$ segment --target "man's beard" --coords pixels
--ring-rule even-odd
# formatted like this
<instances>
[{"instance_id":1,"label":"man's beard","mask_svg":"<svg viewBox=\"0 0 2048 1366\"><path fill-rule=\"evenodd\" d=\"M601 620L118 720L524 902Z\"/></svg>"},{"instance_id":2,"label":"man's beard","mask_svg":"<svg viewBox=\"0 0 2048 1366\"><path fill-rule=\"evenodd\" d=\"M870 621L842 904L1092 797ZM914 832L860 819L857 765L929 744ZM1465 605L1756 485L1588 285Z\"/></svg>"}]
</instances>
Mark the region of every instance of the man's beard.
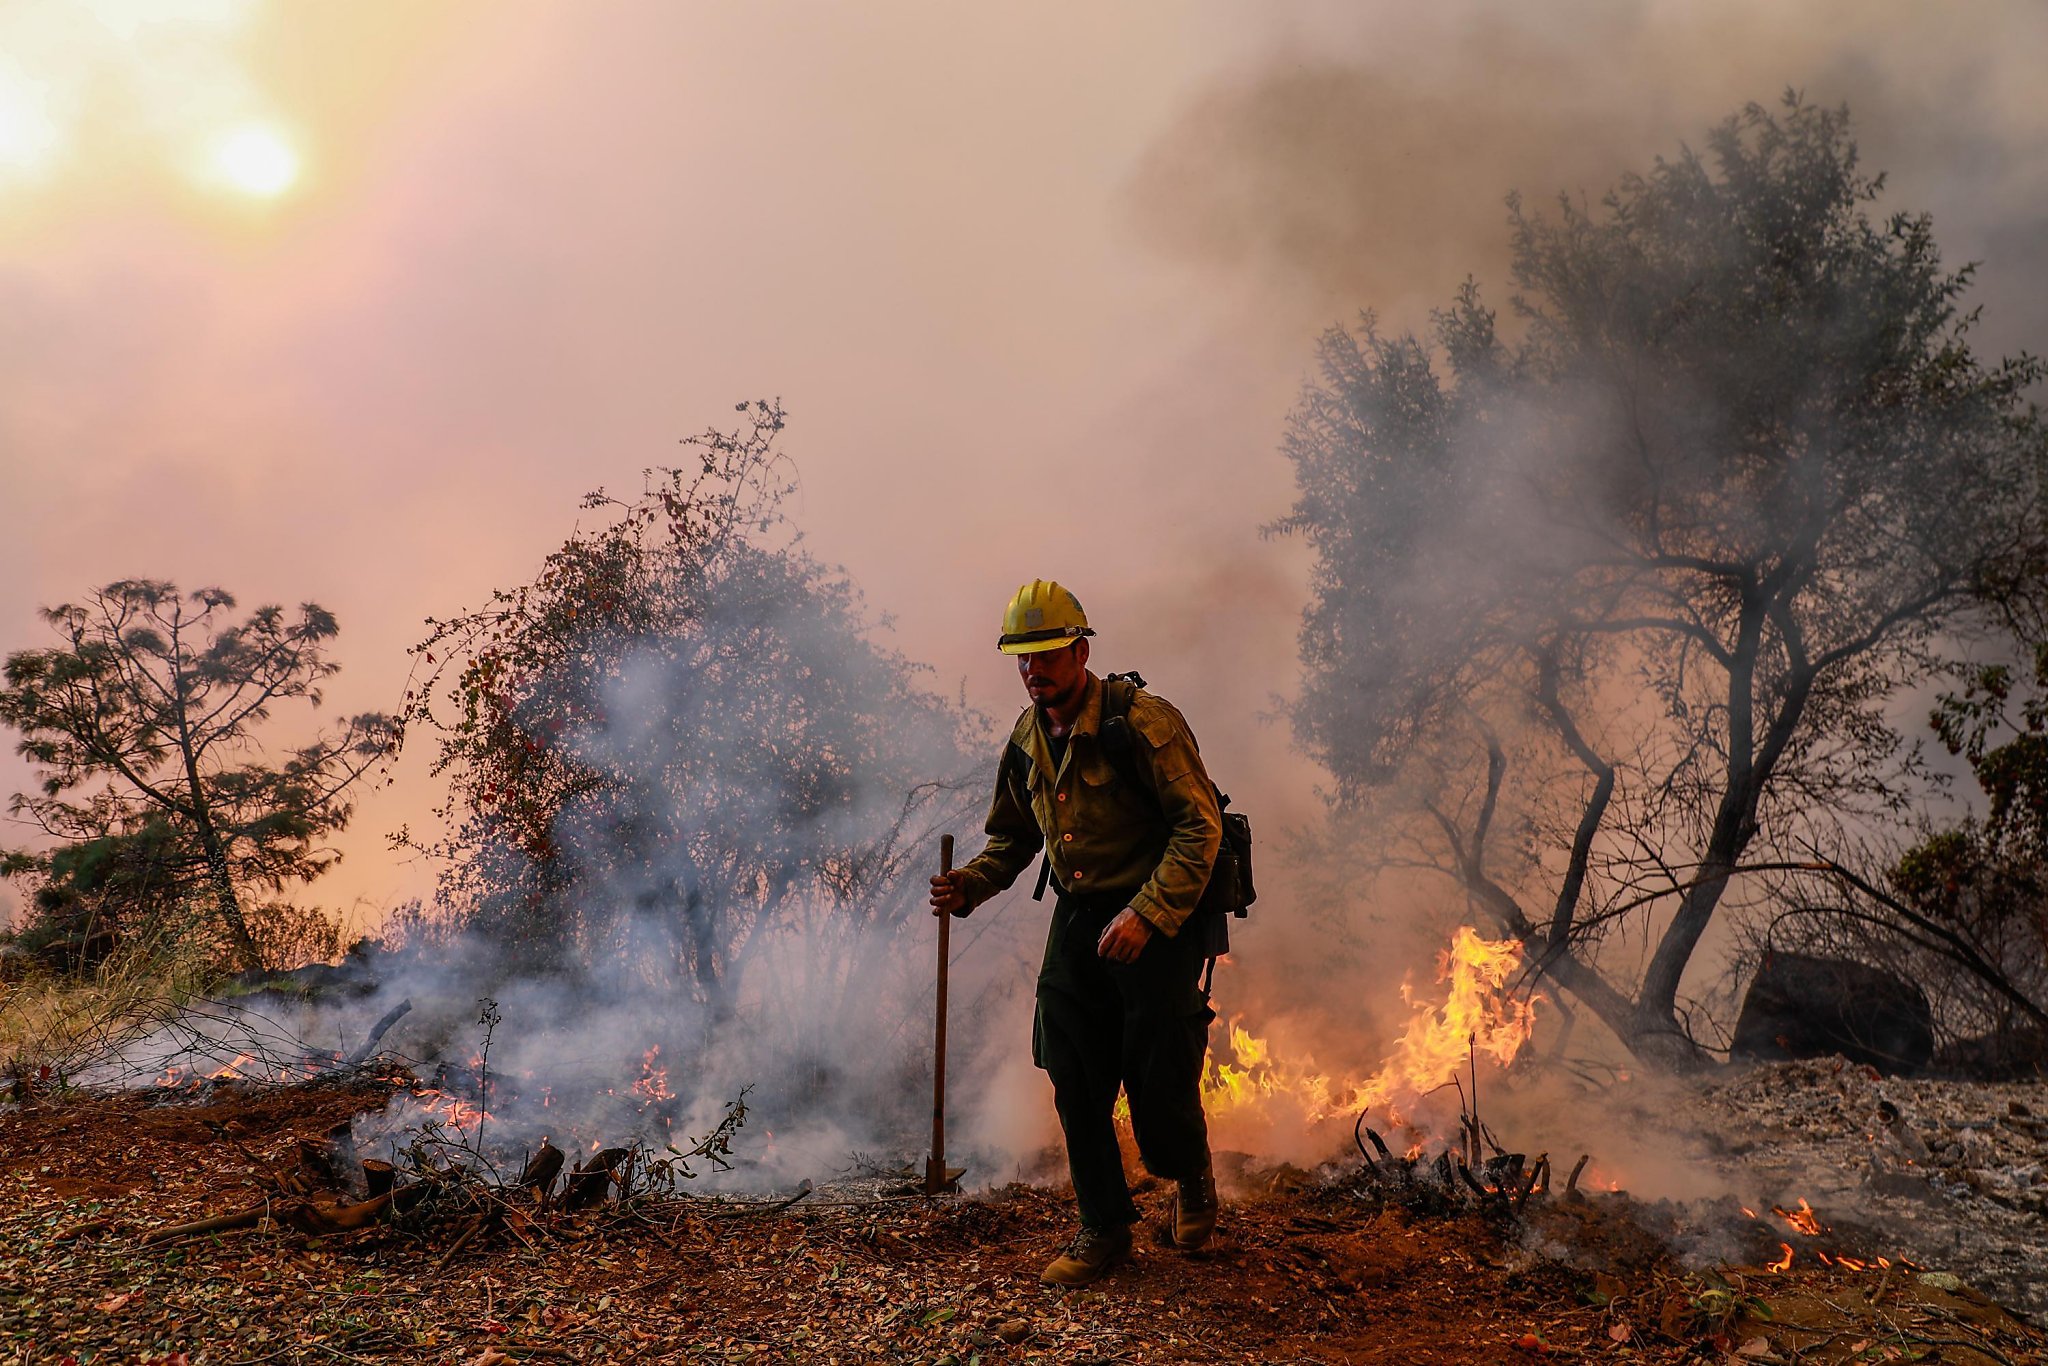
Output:
<instances>
[{"instance_id":1,"label":"man's beard","mask_svg":"<svg viewBox=\"0 0 2048 1366\"><path fill-rule=\"evenodd\" d=\"M1069 689L1050 696L1042 700L1034 699L1035 705L1043 712L1079 699L1085 687L1086 680L1085 676ZM1033 688L1044 687L1049 688L1057 686L1053 680L1034 677L1027 679L1027 684Z\"/></svg>"}]
</instances>

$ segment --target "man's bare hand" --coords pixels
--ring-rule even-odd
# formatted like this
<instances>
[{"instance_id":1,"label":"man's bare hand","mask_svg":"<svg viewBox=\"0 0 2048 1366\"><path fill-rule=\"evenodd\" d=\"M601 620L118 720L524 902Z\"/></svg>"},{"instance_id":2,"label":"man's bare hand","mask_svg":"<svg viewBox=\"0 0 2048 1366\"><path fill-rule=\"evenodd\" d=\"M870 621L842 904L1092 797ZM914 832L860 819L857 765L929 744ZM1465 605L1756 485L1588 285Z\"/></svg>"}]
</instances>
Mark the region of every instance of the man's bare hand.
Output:
<instances>
[{"instance_id":1,"label":"man's bare hand","mask_svg":"<svg viewBox=\"0 0 2048 1366\"><path fill-rule=\"evenodd\" d=\"M1135 962L1153 934L1152 926L1133 909L1127 907L1111 920L1098 940L1098 955L1112 961L1126 964Z\"/></svg>"},{"instance_id":2,"label":"man's bare hand","mask_svg":"<svg viewBox=\"0 0 2048 1366\"><path fill-rule=\"evenodd\" d=\"M966 881L964 870L956 870L931 877L930 901L933 917L948 914L964 914L967 908Z\"/></svg>"}]
</instances>

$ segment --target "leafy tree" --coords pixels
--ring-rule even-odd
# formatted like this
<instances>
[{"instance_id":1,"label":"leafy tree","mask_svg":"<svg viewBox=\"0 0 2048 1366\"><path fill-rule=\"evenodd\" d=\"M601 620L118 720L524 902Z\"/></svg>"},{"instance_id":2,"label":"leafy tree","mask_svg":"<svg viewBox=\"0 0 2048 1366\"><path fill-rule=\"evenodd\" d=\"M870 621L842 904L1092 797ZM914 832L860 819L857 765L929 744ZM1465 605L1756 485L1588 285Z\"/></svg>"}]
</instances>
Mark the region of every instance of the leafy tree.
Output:
<instances>
[{"instance_id":1,"label":"leafy tree","mask_svg":"<svg viewBox=\"0 0 2048 1366\"><path fill-rule=\"evenodd\" d=\"M1948 753L1965 758L1988 802L1985 817L1979 829L1985 846L2036 864L2048 861L2048 644L2036 644L2031 663L2031 691L2022 696L2016 669L2006 664L1983 665L1969 672L1963 692L1943 694L1930 721Z\"/></svg>"},{"instance_id":2,"label":"leafy tree","mask_svg":"<svg viewBox=\"0 0 2048 1366\"><path fill-rule=\"evenodd\" d=\"M1937 1026L1953 1041L1977 1040L1979 1048L2040 1048L2048 1033L2048 644L2033 651L2031 689L2009 664L1982 665L1965 670L1962 689L1942 694L1930 719L1941 744L1968 764L1983 798L1982 811L1948 825L1922 830L1919 839L1891 859L1883 877L1864 877L1842 860L1827 869L1843 895L1786 914L1775 928L1823 948L1891 964L1926 988L1937 1006Z\"/></svg>"},{"instance_id":3,"label":"leafy tree","mask_svg":"<svg viewBox=\"0 0 2048 1366\"><path fill-rule=\"evenodd\" d=\"M625 500L597 491L583 503L609 520L569 537L528 585L494 594L485 608L430 625L406 719L438 731L437 771L450 777L445 839L412 842L446 860L439 898L462 922L511 949L526 969L633 971L678 984L712 1026L735 1015L752 964L777 966L752 978L754 996L781 999L769 1022L844 1022L843 994L883 976L894 932L916 909L901 883L908 859L930 853L923 836L982 796L967 746L976 718L918 686L918 668L876 641L853 585L811 558L788 536L776 507L790 485L776 442L783 410L762 402L742 430L693 438L694 467L650 471L644 494Z\"/></svg>"},{"instance_id":4,"label":"leafy tree","mask_svg":"<svg viewBox=\"0 0 2048 1366\"><path fill-rule=\"evenodd\" d=\"M38 902L47 915L82 900L109 908L118 917L197 892L209 900L236 957L247 967L263 966L245 902L250 889L274 891L318 877L340 856L320 843L350 819L349 789L391 748L392 722L380 713L358 714L273 762L264 757L256 734L282 700L321 703L321 684L339 668L326 653L339 628L326 609L307 603L295 615L269 605L233 621L234 598L216 587L187 594L161 581L124 580L42 613L62 643L8 656L0 719L20 732L19 752L42 769L37 791L16 794L10 807L58 843L46 851L9 854L4 872L41 879Z\"/></svg>"},{"instance_id":5,"label":"leafy tree","mask_svg":"<svg viewBox=\"0 0 2048 1366\"><path fill-rule=\"evenodd\" d=\"M1332 331L1285 438L1300 496L1279 530L1305 537L1317 554L1313 601L1304 619L1298 737L1332 769L1339 817L1376 817L1366 836L1386 864L1439 872L1641 1056L1679 1063L1695 1056L1679 990L1688 962L1733 889L1761 867L1807 860L1846 823L1888 817L1912 800L1918 768L1886 712L1903 691L1938 675L1971 637L2038 617L2048 562L2041 428L2023 396L2043 371L2031 357L1987 365L1973 355L1959 301L1970 272L1944 270L1926 216L1872 217L1883 181L1861 173L1846 114L1788 100L1781 116L1752 105L1692 151L1622 181L1596 210L1565 199L1543 217L1510 200L1517 328L1505 331L1470 283L1436 320L1434 349L1415 338Z\"/></svg>"}]
</instances>

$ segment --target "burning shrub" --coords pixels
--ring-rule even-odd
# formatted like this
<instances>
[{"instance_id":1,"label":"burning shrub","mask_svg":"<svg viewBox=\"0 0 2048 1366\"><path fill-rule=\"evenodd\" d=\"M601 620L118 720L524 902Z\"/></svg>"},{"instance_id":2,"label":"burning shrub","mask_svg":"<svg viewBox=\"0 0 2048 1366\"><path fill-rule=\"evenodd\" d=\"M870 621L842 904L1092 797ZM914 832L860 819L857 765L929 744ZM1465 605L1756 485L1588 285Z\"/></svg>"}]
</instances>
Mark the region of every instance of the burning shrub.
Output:
<instances>
[{"instance_id":1,"label":"burning shrub","mask_svg":"<svg viewBox=\"0 0 2048 1366\"><path fill-rule=\"evenodd\" d=\"M1279 1049L1235 1018L1205 1064L1201 1089L1213 1139L1225 1146L1268 1151L1278 1131L1318 1132L1324 1125L1349 1124L1371 1111L1404 1142L1417 1148L1451 1125L1442 1113L1425 1113L1427 1096L1444 1091L1469 1066L1476 1092L1478 1060L1504 1068L1520 1054L1534 1032L1536 1001L1519 997L1514 986L1524 967L1520 947L1511 941L1487 941L1469 926L1461 926L1437 961L1438 992L1423 991L1404 981L1400 993L1407 1012L1406 1026L1379 1067L1367 1076L1327 1074L1310 1055L1297 1049Z\"/></svg>"},{"instance_id":2,"label":"burning shrub","mask_svg":"<svg viewBox=\"0 0 2048 1366\"><path fill-rule=\"evenodd\" d=\"M979 801L984 785L968 744L980 720L917 686L917 666L877 642L856 587L800 550L779 515L790 482L775 442L784 420L779 405L747 403L748 428L694 438L695 467L650 471L643 495L626 501L597 491L583 505L610 518L551 553L532 583L494 594L486 608L431 625L405 719L438 731L437 770L451 779L448 837L425 847L447 861L439 898L453 920L498 949L512 974L545 971L603 983L606 995L647 999L653 1016L698 1020L695 1036L662 1035L692 1058L730 1021L772 1036L784 1059L858 1056L860 1024L888 1026L873 1002L895 998L893 936L915 908L902 877L923 837Z\"/></svg>"}]
</instances>

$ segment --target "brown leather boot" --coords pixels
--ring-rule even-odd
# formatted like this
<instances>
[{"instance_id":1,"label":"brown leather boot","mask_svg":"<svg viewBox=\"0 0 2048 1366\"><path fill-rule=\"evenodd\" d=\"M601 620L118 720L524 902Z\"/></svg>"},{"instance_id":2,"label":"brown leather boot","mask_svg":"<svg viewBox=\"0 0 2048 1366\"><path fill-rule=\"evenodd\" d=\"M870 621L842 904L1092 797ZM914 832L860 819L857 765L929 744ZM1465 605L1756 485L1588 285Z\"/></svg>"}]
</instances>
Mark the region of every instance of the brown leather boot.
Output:
<instances>
[{"instance_id":1,"label":"brown leather boot","mask_svg":"<svg viewBox=\"0 0 2048 1366\"><path fill-rule=\"evenodd\" d=\"M1203 1246L1212 1234L1216 1223L1219 1203L1212 1169L1206 1166L1197 1178L1178 1182L1174 1205L1173 1242L1180 1250L1191 1251Z\"/></svg>"},{"instance_id":2,"label":"brown leather boot","mask_svg":"<svg viewBox=\"0 0 2048 1366\"><path fill-rule=\"evenodd\" d=\"M1084 1226L1069 1248L1045 1268L1041 1275L1041 1284L1057 1286L1079 1286L1091 1283L1129 1255L1131 1244L1131 1234L1128 1226L1110 1230L1098 1230Z\"/></svg>"}]
</instances>

